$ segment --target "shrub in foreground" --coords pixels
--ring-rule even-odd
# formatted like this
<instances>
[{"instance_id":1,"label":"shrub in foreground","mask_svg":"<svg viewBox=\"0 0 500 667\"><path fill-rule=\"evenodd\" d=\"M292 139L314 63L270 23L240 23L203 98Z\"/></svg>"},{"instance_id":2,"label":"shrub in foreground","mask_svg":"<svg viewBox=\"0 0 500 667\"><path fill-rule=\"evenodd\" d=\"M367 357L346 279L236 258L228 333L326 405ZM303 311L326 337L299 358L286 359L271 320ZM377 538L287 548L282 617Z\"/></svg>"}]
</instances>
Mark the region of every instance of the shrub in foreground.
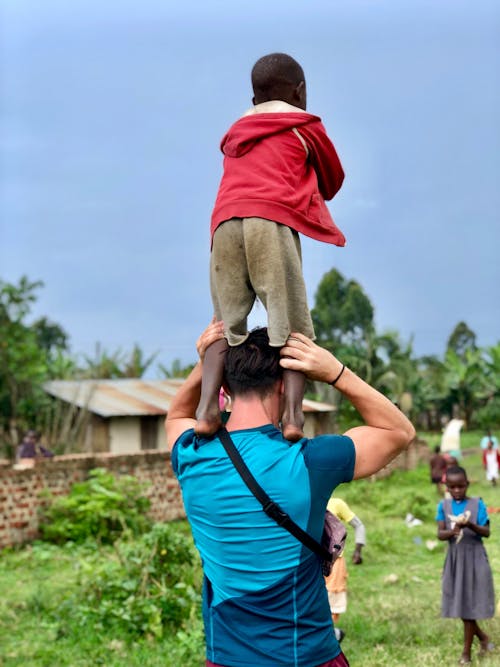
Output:
<instances>
[{"instance_id":1,"label":"shrub in foreground","mask_svg":"<svg viewBox=\"0 0 500 667\"><path fill-rule=\"evenodd\" d=\"M40 522L40 532L43 540L59 544L69 541L82 542L91 537L101 543L111 544L124 533L141 534L151 526L146 514L150 506L150 500L142 495L146 488L135 477L127 475L117 477L104 469L98 468L90 471L88 480L73 485L68 495L55 498L49 496L47 504L41 511Z\"/></svg>"},{"instance_id":2,"label":"shrub in foreground","mask_svg":"<svg viewBox=\"0 0 500 667\"><path fill-rule=\"evenodd\" d=\"M156 524L151 531L132 542L115 542L114 549L103 553L94 553L80 563L80 580L77 592L59 607L58 616L62 628L73 621L80 626L90 623L95 631L113 631L131 638L150 636L161 637L166 627L175 630L181 628L186 620L195 618L199 610L200 593L194 566L196 555L191 539L180 532L174 524Z\"/></svg>"}]
</instances>

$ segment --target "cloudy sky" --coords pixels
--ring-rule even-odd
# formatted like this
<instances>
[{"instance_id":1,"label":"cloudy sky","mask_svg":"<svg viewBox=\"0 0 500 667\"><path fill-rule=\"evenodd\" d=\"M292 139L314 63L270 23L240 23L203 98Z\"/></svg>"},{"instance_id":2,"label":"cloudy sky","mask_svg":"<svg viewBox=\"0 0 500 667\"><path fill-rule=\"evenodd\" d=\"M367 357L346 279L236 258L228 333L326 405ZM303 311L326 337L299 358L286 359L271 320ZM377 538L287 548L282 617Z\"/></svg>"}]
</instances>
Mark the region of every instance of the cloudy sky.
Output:
<instances>
[{"instance_id":1,"label":"cloudy sky","mask_svg":"<svg viewBox=\"0 0 500 667\"><path fill-rule=\"evenodd\" d=\"M304 67L308 88L308 110L321 116L341 158L347 176L343 188L329 206L349 245L343 249L303 239L304 270L311 306L321 277L333 267L361 283L374 305L378 330L397 329L405 340L413 336L416 354L442 354L448 335L458 321L465 320L485 346L499 341L500 175L500 4L495 0L257 0L184 0L70 0L2 0L0 22L0 279L15 282L22 274L45 283L34 314L50 316L69 333L72 352L91 354L98 340L107 350L128 349L136 342L168 367L176 357L185 363L195 359L194 342L212 313L208 284L209 220L221 172L220 139L229 125L251 105L250 69L260 56L277 50L292 54ZM259 310L251 323L265 323L265 311Z\"/></svg>"}]
</instances>

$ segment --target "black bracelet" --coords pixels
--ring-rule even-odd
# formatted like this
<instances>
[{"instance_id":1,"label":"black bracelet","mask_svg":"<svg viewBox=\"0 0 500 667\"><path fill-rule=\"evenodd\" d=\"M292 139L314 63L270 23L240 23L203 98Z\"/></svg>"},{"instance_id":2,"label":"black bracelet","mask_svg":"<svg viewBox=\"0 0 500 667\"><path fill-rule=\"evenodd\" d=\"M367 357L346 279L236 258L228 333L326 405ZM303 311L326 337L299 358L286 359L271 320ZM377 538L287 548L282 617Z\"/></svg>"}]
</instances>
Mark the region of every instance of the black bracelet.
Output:
<instances>
[{"instance_id":1,"label":"black bracelet","mask_svg":"<svg viewBox=\"0 0 500 667\"><path fill-rule=\"evenodd\" d=\"M335 385L338 381L342 375L345 369L345 364L342 364L342 367L339 373L336 378L332 381L327 384L330 384L331 386L335 386Z\"/></svg>"}]
</instances>

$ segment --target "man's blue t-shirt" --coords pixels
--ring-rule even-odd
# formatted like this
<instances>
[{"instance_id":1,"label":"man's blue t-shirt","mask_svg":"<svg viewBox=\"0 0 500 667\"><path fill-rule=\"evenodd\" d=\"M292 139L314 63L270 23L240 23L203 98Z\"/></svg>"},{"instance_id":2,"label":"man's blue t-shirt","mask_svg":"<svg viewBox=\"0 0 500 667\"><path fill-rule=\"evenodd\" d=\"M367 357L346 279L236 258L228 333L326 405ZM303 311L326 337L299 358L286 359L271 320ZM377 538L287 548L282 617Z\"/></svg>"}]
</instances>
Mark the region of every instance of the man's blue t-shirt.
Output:
<instances>
[{"instance_id":1,"label":"man's blue t-shirt","mask_svg":"<svg viewBox=\"0 0 500 667\"><path fill-rule=\"evenodd\" d=\"M196 437L192 429L181 434L172 451L172 465L181 487L184 504L195 542L201 556L204 573L203 610L208 660L229 667L310 667L331 660L341 651L332 629L330 610L319 558L265 514L260 504L245 485L217 438L205 439ZM338 484L351 481L354 473L355 451L352 440L347 436L325 435L291 444L272 424L257 428L230 432L233 442L253 475L270 497L303 529L320 542L327 502Z\"/></svg>"}]
</instances>

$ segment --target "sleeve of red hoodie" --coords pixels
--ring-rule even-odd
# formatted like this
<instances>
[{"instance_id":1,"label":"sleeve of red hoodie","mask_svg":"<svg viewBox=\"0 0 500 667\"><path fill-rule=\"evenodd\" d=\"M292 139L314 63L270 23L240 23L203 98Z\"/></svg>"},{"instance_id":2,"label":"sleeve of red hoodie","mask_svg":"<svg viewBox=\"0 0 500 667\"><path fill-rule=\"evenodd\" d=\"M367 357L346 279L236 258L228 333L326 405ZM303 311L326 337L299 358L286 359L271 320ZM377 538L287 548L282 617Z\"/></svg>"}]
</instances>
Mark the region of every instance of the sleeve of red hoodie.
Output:
<instances>
[{"instance_id":1,"label":"sleeve of red hoodie","mask_svg":"<svg viewBox=\"0 0 500 667\"><path fill-rule=\"evenodd\" d=\"M300 133L304 138L309 149L309 159L317 175L319 190L322 196L326 200L331 200L339 190L344 180L344 172L335 148L333 144L327 135L325 128L321 122L317 122L312 124L299 127Z\"/></svg>"}]
</instances>

